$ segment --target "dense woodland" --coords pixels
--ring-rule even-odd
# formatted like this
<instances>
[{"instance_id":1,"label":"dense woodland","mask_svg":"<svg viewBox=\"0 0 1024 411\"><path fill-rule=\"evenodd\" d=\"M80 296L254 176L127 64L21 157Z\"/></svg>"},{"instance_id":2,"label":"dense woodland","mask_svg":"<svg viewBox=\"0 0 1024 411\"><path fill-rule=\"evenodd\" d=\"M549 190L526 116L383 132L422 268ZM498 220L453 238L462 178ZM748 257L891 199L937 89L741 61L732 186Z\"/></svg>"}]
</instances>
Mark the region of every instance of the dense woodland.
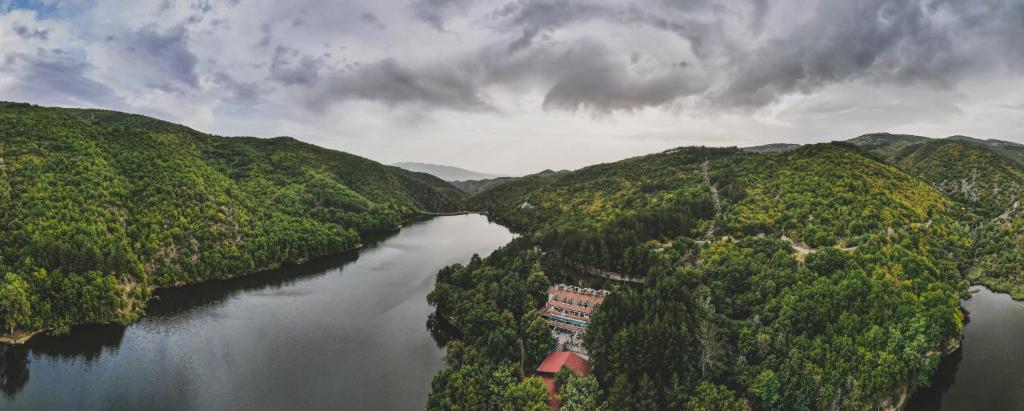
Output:
<instances>
[{"instance_id":1,"label":"dense woodland","mask_svg":"<svg viewBox=\"0 0 1024 411\"><path fill-rule=\"evenodd\" d=\"M3 330L9 331L51 329L61 333L76 323L129 322L141 314L152 288L235 276L357 247L363 234L394 230L421 211L457 211L461 193L435 177L390 167L346 153L324 149L284 137L271 139L217 137L147 117L107 111L45 108L4 102L0 107L0 293Z\"/></svg>"},{"instance_id":2,"label":"dense woodland","mask_svg":"<svg viewBox=\"0 0 1024 411\"><path fill-rule=\"evenodd\" d=\"M456 331L449 349L449 367L435 378L431 404L437 409L466 396L459 371L504 364L530 370L540 362L506 344L506 353L476 358L463 355L466 346L486 351L496 329L507 335L525 335L517 306L531 303L527 297L511 302L486 297L506 288L502 281L546 277L549 281L600 282L615 291L597 311L584 343L591 356L592 380L562 399L568 408L584 404L612 409L863 409L898 404L913 388L927 385L942 355L956 346L965 320L958 304L968 284L963 275L975 265L977 211L904 164L889 164L851 144L835 143L759 155L734 149L686 148L590 167L566 174L515 179L469 198L468 204L522 234L517 241L488 258L442 270L432 300L438 316L449 317ZM611 282L578 273L610 271L644 279L643 285ZM477 327L464 323L462 312L471 309L478 317L510 319L503 324ZM457 298L435 298L454 289L469 293Z\"/></svg>"}]
</instances>

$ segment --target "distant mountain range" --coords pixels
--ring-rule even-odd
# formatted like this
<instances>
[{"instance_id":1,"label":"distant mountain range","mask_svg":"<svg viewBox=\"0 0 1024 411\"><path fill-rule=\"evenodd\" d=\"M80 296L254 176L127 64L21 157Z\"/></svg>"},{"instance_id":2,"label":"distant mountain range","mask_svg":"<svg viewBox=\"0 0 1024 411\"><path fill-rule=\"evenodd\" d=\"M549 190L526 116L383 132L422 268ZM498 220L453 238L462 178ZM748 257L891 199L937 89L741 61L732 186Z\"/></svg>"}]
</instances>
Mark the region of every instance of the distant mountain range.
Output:
<instances>
[{"instance_id":1,"label":"distant mountain range","mask_svg":"<svg viewBox=\"0 0 1024 411\"><path fill-rule=\"evenodd\" d=\"M390 165L411 171L430 174L443 180L451 182L457 181L482 180L504 177L509 177L508 175L484 173L452 166L415 162L399 162Z\"/></svg>"},{"instance_id":2,"label":"distant mountain range","mask_svg":"<svg viewBox=\"0 0 1024 411\"><path fill-rule=\"evenodd\" d=\"M781 143L774 143L757 146L747 147L742 147L741 150L748 152L759 153L776 152L780 152L792 150L801 147L801 144Z\"/></svg>"},{"instance_id":3,"label":"distant mountain range","mask_svg":"<svg viewBox=\"0 0 1024 411\"><path fill-rule=\"evenodd\" d=\"M891 160L907 148L932 141L947 140L959 141L987 146L996 149L1008 149L1012 152L1003 151L1002 154L1007 155L1024 164L1024 145L1008 141L993 139L981 139L960 135L955 135L943 138L935 138L906 134L880 133L869 133L843 141L854 145L862 150L879 156L886 160ZM801 147L801 144L785 143L774 143L749 147L741 147L740 150L755 153L768 153L789 151ZM1023 151L1019 154L1015 151Z\"/></svg>"}]
</instances>

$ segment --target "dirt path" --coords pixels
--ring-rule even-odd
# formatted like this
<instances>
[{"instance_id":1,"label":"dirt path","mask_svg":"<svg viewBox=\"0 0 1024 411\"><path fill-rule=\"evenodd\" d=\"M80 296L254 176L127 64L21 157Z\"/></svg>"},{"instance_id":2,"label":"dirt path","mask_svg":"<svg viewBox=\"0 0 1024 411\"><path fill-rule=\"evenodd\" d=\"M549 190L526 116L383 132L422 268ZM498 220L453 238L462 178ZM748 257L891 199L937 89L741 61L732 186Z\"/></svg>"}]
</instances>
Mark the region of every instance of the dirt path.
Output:
<instances>
[{"instance_id":1,"label":"dirt path","mask_svg":"<svg viewBox=\"0 0 1024 411\"><path fill-rule=\"evenodd\" d=\"M721 214L721 207L719 194L716 186L710 181L709 168L710 164L709 160L705 160L701 167L701 173L705 184L709 189L712 195L712 199L715 210L715 215L710 224L704 236L705 239L711 239L716 228L716 224Z\"/></svg>"},{"instance_id":2,"label":"dirt path","mask_svg":"<svg viewBox=\"0 0 1024 411\"><path fill-rule=\"evenodd\" d=\"M642 284L646 281L642 278L637 278L625 276L621 274L609 271L601 270L601 269L592 268L583 270L586 274L622 282L627 282L639 284Z\"/></svg>"},{"instance_id":3,"label":"dirt path","mask_svg":"<svg viewBox=\"0 0 1024 411\"><path fill-rule=\"evenodd\" d=\"M796 243L785 235L781 235L781 240L786 241L790 244L790 246L797 254L801 256L805 256L816 251L816 249L812 248L803 244L798 244ZM842 251L848 252L852 252L856 250L858 246L843 247L835 246L829 248L835 248Z\"/></svg>"}]
</instances>

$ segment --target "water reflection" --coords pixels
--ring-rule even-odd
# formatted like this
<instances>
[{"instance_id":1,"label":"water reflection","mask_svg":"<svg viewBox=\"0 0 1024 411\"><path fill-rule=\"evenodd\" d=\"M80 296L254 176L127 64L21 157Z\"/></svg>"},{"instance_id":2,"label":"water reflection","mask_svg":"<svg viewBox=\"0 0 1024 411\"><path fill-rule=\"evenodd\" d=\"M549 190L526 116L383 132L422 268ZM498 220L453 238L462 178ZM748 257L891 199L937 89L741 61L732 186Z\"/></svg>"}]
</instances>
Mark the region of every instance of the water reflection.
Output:
<instances>
[{"instance_id":1,"label":"water reflection","mask_svg":"<svg viewBox=\"0 0 1024 411\"><path fill-rule=\"evenodd\" d=\"M264 290L277 290L307 279L323 275L329 271L356 261L359 257L358 252L349 252L320 258L300 265L287 265L280 268L231 279L209 281L202 283L173 288L158 290L147 306L146 315L150 317L181 316L197 310L205 309L224 302L236 295L248 292ZM387 237L377 237L370 245L374 244Z\"/></svg>"},{"instance_id":2,"label":"water reflection","mask_svg":"<svg viewBox=\"0 0 1024 411\"><path fill-rule=\"evenodd\" d=\"M83 326L64 336L39 335L22 347L3 347L0 368L4 395L0 397L0 409L181 409L422 409L433 377L444 365L442 349L453 329L438 318L428 319L432 309L425 300L439 268L468 260L473 253L486 255L514 237L503 227L488 223L483 216L468 215L437 218L407 226L399 233L367 241L366 249L249 276L160 291L147 308L147 315L130 326Z\"/></svg>"},{"instance_id":3,"label":"water reflection","mask_svg":"<svg viewBox=\"0 0 1024 411\"><path fill-rule=\"evenodd\" d=\"M28 348L21 346L9 346L0 344L0 389L6 398L13 398L25 385L28 381L29 377L28 362Z\"/></svg>"},{"instance_id":4,"label":"water reflection","mask_svg":"<svg viewBox=\"0 0 1024 411\"><path fill-rule=\"evenodd\" d=\"M32 338L26 345L33 355L39 355L70 362L83 361L86 365L96 361L104 354L116 354L125 333L125 327L118 325L82 325L74 328L70 334L56 336L47 334L41 334Z\"/></svg>"},{"instance_id":5,"label":"water reflection","mask_svg":"<svg viewBox=\"0 0 1024 411\"><path fill-rule=\"evenodd\" d=\"M358 252L347 252L316 259L301 265L287 265L280 268L226 280L216 280L175 288L158 290L147 305L146 316L151 318L187 316L190 312L220 304L241 293L267 289L276 290L306 279L324 274L331 270L356 261L359 257ZM24 345L16 346L0 345L0 382L4 396L12 400L28 382L30 356L35 355L61 360L68 363L82 362L87 365L97 361L104 353L116 354L126 331L126 327L114 324L87 324L73 327L70 333L63 335L44 333L35 336ZM396 234L390 233L370 237L367 241L367 246L372 246Z\"/></svg>"},{"instance_id":6,"label":"water reflection","mask_svg":"<svg viewBox=\"0 0 1024 411\"><path fill-rule=\"evenodd\" d=\"M447 319L440 315L436 311L429 314L426 325L432 337L436 343L438 348L443 348L451 341L460 338L461 334L457 327L450 323Z\"/></svg>"},{"instance_id":7,"label":"water reflection","mask_svg":"<svg viewBox=\"0 0 1024 411\"><path fill-rule=\"evenodd\" d=\"M965 326L961 348L944 359L939 365L930 387L920 389L912 397L907 408L911 410L943 410L990 409L997 410L1024 409L1024 351L1020 347L1020 341L1024 341L1024 304L1012 300L1007 294L995 293L983 287L971 287L972 297L961 302L970 319Z\"/></svg>"},{"instance_id":8,"label":"water reflection","mask_svg":"<svg viewBox=\"0 0 1024 411\"><path fill-rule=\"evenodd\" d=\"M929 387L922 388L915 392L908 406L908 410L937 410L941 409L943 396L947 392L955 385L957 372L963 357L963 349L958 349L942 360L938 367Z\"/></svg>"}]
</instances>

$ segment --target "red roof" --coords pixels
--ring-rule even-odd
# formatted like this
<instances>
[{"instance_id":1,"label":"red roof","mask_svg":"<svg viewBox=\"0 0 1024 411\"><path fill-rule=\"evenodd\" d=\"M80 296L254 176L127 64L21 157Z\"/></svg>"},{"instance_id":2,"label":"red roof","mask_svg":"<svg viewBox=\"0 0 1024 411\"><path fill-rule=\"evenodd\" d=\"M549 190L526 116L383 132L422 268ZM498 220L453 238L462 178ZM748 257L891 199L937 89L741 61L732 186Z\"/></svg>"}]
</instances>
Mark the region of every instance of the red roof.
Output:
<instances>
[{"instance_id":1,"label":"red roof","mask_svg":"<svg viewBox=\"0 0 1024 411\"><path fill-rule=\"evenodd\" d=\"M587 360L572 352L566 351L550 353L537 369L537 373L547 373L552 374L556 373L561 369L563 365L567 367L573 372L579 375L589 375L589 364Z\"/></svg>"}]
</instances>

